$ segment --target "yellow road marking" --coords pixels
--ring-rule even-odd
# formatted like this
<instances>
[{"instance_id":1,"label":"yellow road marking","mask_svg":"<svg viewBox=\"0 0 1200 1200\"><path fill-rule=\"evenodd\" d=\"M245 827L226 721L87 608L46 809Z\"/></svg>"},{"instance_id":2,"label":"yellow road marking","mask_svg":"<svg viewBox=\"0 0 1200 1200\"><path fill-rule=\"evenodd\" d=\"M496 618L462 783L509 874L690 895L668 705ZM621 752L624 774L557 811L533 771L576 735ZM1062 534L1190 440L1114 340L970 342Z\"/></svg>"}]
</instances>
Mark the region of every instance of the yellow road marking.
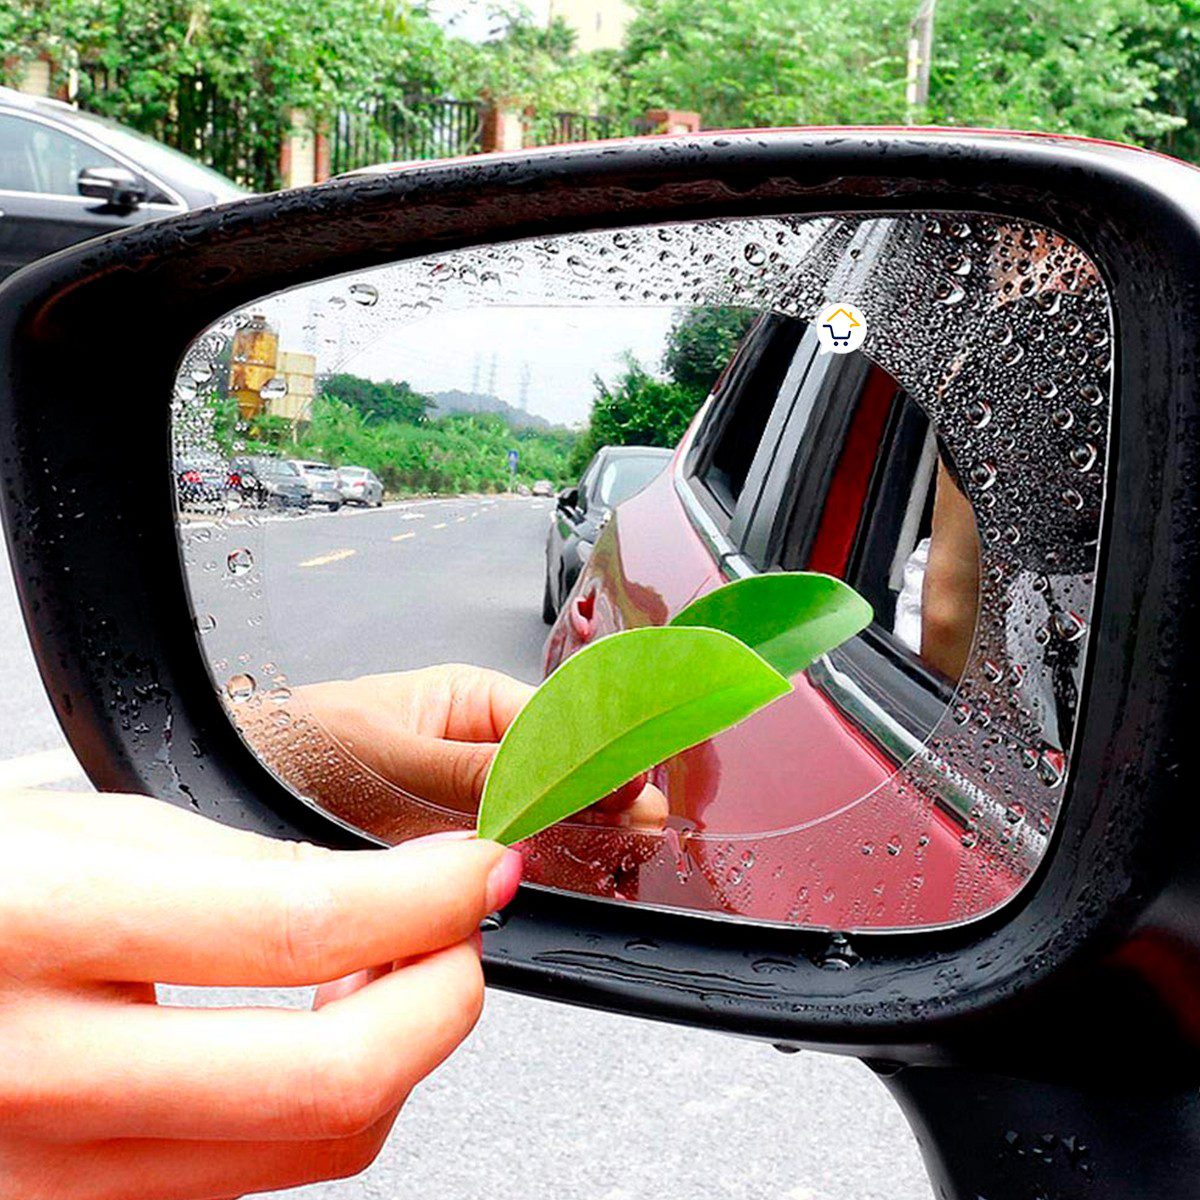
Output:
<instances>
[{"instance_id":1,"label":"yellow road marking","mask_svg":"<svg viewBox=\"0 0 1200 1200\"><path fill-rule=\"evenodd\" d=\"M432 528L436 530L438 529L442 529L446 528L446 522L445 522L435 524Z\"/></svg>"},{"instance_id":2,"label":"yellow road marking","mask_svg":"<svg viewBox=\"0 0 1200 1200\"><path fill-rule=\"evenodd\" d=\"M307 568L323 566L352 557L356 554L356 550L347 548L335 551L303 561L298 566Z\"/></svg>"},{"instance_id":3,"label":"yellow road marking","mask_svg":"<svg viewBox=\"0 0 1200 1200\"><path fill-rule=\"evenodd\" d=\"M415 537L415 532L408 532L393 536L390 540L393 542L400 542Z\"/></svg>"}]
</instances>

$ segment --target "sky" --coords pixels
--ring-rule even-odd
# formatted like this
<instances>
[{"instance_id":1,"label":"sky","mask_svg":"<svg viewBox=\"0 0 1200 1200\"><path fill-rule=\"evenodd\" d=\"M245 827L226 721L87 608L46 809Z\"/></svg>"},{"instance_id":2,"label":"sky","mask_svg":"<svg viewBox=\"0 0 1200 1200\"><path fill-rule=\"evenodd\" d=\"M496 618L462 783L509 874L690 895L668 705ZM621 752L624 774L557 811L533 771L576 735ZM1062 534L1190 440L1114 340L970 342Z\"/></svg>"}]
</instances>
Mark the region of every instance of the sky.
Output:
<instances>
[{"instance_id":1,"label":"sky","mask_svg":"<svg viewBox=\"0 0 1200 1200\"><path fill-rule=\"evenodd\" d=\"M483 303L470 306L437 308L414 320L411 309L395 308L382 301L366 310L352 303L330 304L330 296L339 297L346 290L337 279L291 290L253 305L249 311L261 312L280 337L280 350L315 352L317 375L345 372L380 381L404 381L423 394L455 391L492 395L558 425L577 426L586 423L596 391L595 377L614 383L631 355L651 374L661 375L667 334L680 313L676 305ZM384 286L389 274L387 268L369 276Z\"/></svg>"},{"instance_id":2,"label":"sky","mask_svg":"<svg viewBox=\"0 0 1200 1200\"><path fill-rule=\"evenodd\" d=\"M446 29L469 40L479 42L487 39L493 23L487 12L490 8L501 7L494 0L434 0L429 7L430 14ZM526 0L525 4L503 4L504 8L524 7L537 22L544 23L548 20L549 0Z\"/></svg>"}]
</instances>

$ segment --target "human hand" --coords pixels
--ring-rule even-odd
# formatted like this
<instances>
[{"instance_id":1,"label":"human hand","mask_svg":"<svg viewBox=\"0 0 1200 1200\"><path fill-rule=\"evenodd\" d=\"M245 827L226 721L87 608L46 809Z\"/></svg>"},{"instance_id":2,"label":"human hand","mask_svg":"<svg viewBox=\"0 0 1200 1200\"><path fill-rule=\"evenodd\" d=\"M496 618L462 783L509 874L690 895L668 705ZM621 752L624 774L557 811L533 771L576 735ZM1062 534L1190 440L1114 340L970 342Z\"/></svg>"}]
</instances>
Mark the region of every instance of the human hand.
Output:
<instances>
[{"instance_id":1,"label":"human hand","mask_svg":"<svg viewBox=\"0 0 1200 1200\"><path fill-rule=\"evenodd\" d=\"M417 670L308 685L294 690L295 701L364 766L413 795L464 813L477 810L486 778L499 739L535 689L498 671L466 665L448 664ZM668 810L665 796L641 776L597 803L583 815L587 821L643 828L663 828Z\"/></svg>"},{"instance_id":2,"label":"human hand","mask_svg":"<svg viewBox=\"0 0 1200 1200\"><path fill-rule=\"evenodd\" d=\"M356 1174L376 1156L409 1092L471 1031L484 995L475 933L483 916L511 900L520 876L520 856L491 842L450 836L378 851L337 852L237 831L140 796L28 793L0 795L0 1196L33 1200L210 1200ZM156 1006L153 981L195 985L288 986L321 983L314 1012L245 1009L201 1010Z\"/></svg>"}]
</instances>

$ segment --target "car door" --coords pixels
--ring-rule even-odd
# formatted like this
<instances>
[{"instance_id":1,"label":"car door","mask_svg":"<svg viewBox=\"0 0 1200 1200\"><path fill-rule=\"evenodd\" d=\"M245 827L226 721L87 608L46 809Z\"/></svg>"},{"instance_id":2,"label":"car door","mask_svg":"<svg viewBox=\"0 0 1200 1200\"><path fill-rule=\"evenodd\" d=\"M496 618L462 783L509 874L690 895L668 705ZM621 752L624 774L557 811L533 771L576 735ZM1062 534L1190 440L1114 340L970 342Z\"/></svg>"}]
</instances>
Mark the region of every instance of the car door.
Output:
<instances>
[{"instance_id":1,"label":"car door","mask_svg":"<svg viewBox=\"0 0 1200 1200\"><path fill-rule=\"evenodd\" d=\"M93 143L40 116L0 108L0 279L24 265L76 242L132 226L182 208L155 184L149 183L149 203L126 212L78 193L77 181L80 170L129 166Z\"/></svg>"},{"instance_id":2,"label":"car door","mask_svg":"<svg viewBox=\"0 0 1200 1200\"><path fill-rule=\"evenodd\" d=\"M576 577L575 572L579 559L576 550L581 530L587 523L589 496L594 489L604 461L604 455L602 451L591 462L579 482L576 503L572 507L557 502L554 509L554 555L548 566L558 604L562 604Z\"/></svg>"}]
</instances>

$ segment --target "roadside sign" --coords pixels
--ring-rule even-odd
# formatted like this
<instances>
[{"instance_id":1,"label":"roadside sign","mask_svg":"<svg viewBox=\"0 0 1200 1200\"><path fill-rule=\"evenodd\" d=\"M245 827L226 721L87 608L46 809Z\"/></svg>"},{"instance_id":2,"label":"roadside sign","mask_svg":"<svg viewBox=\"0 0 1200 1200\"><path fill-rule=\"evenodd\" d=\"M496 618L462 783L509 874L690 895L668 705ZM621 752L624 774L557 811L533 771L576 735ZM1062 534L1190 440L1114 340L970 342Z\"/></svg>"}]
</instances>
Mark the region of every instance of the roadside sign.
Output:
<instances>
[{"instance_id":1,"label":"roadside sign","mask_svg":"<svg viewBox=\"0 0 1200 1200\"><path fill-rule=\"evenodd\" d=\"M518 467L519 461L519 451L516 449L509 449L507 457L508 468L510 472L515 473Z\"/></svg>"}]
</instances>

